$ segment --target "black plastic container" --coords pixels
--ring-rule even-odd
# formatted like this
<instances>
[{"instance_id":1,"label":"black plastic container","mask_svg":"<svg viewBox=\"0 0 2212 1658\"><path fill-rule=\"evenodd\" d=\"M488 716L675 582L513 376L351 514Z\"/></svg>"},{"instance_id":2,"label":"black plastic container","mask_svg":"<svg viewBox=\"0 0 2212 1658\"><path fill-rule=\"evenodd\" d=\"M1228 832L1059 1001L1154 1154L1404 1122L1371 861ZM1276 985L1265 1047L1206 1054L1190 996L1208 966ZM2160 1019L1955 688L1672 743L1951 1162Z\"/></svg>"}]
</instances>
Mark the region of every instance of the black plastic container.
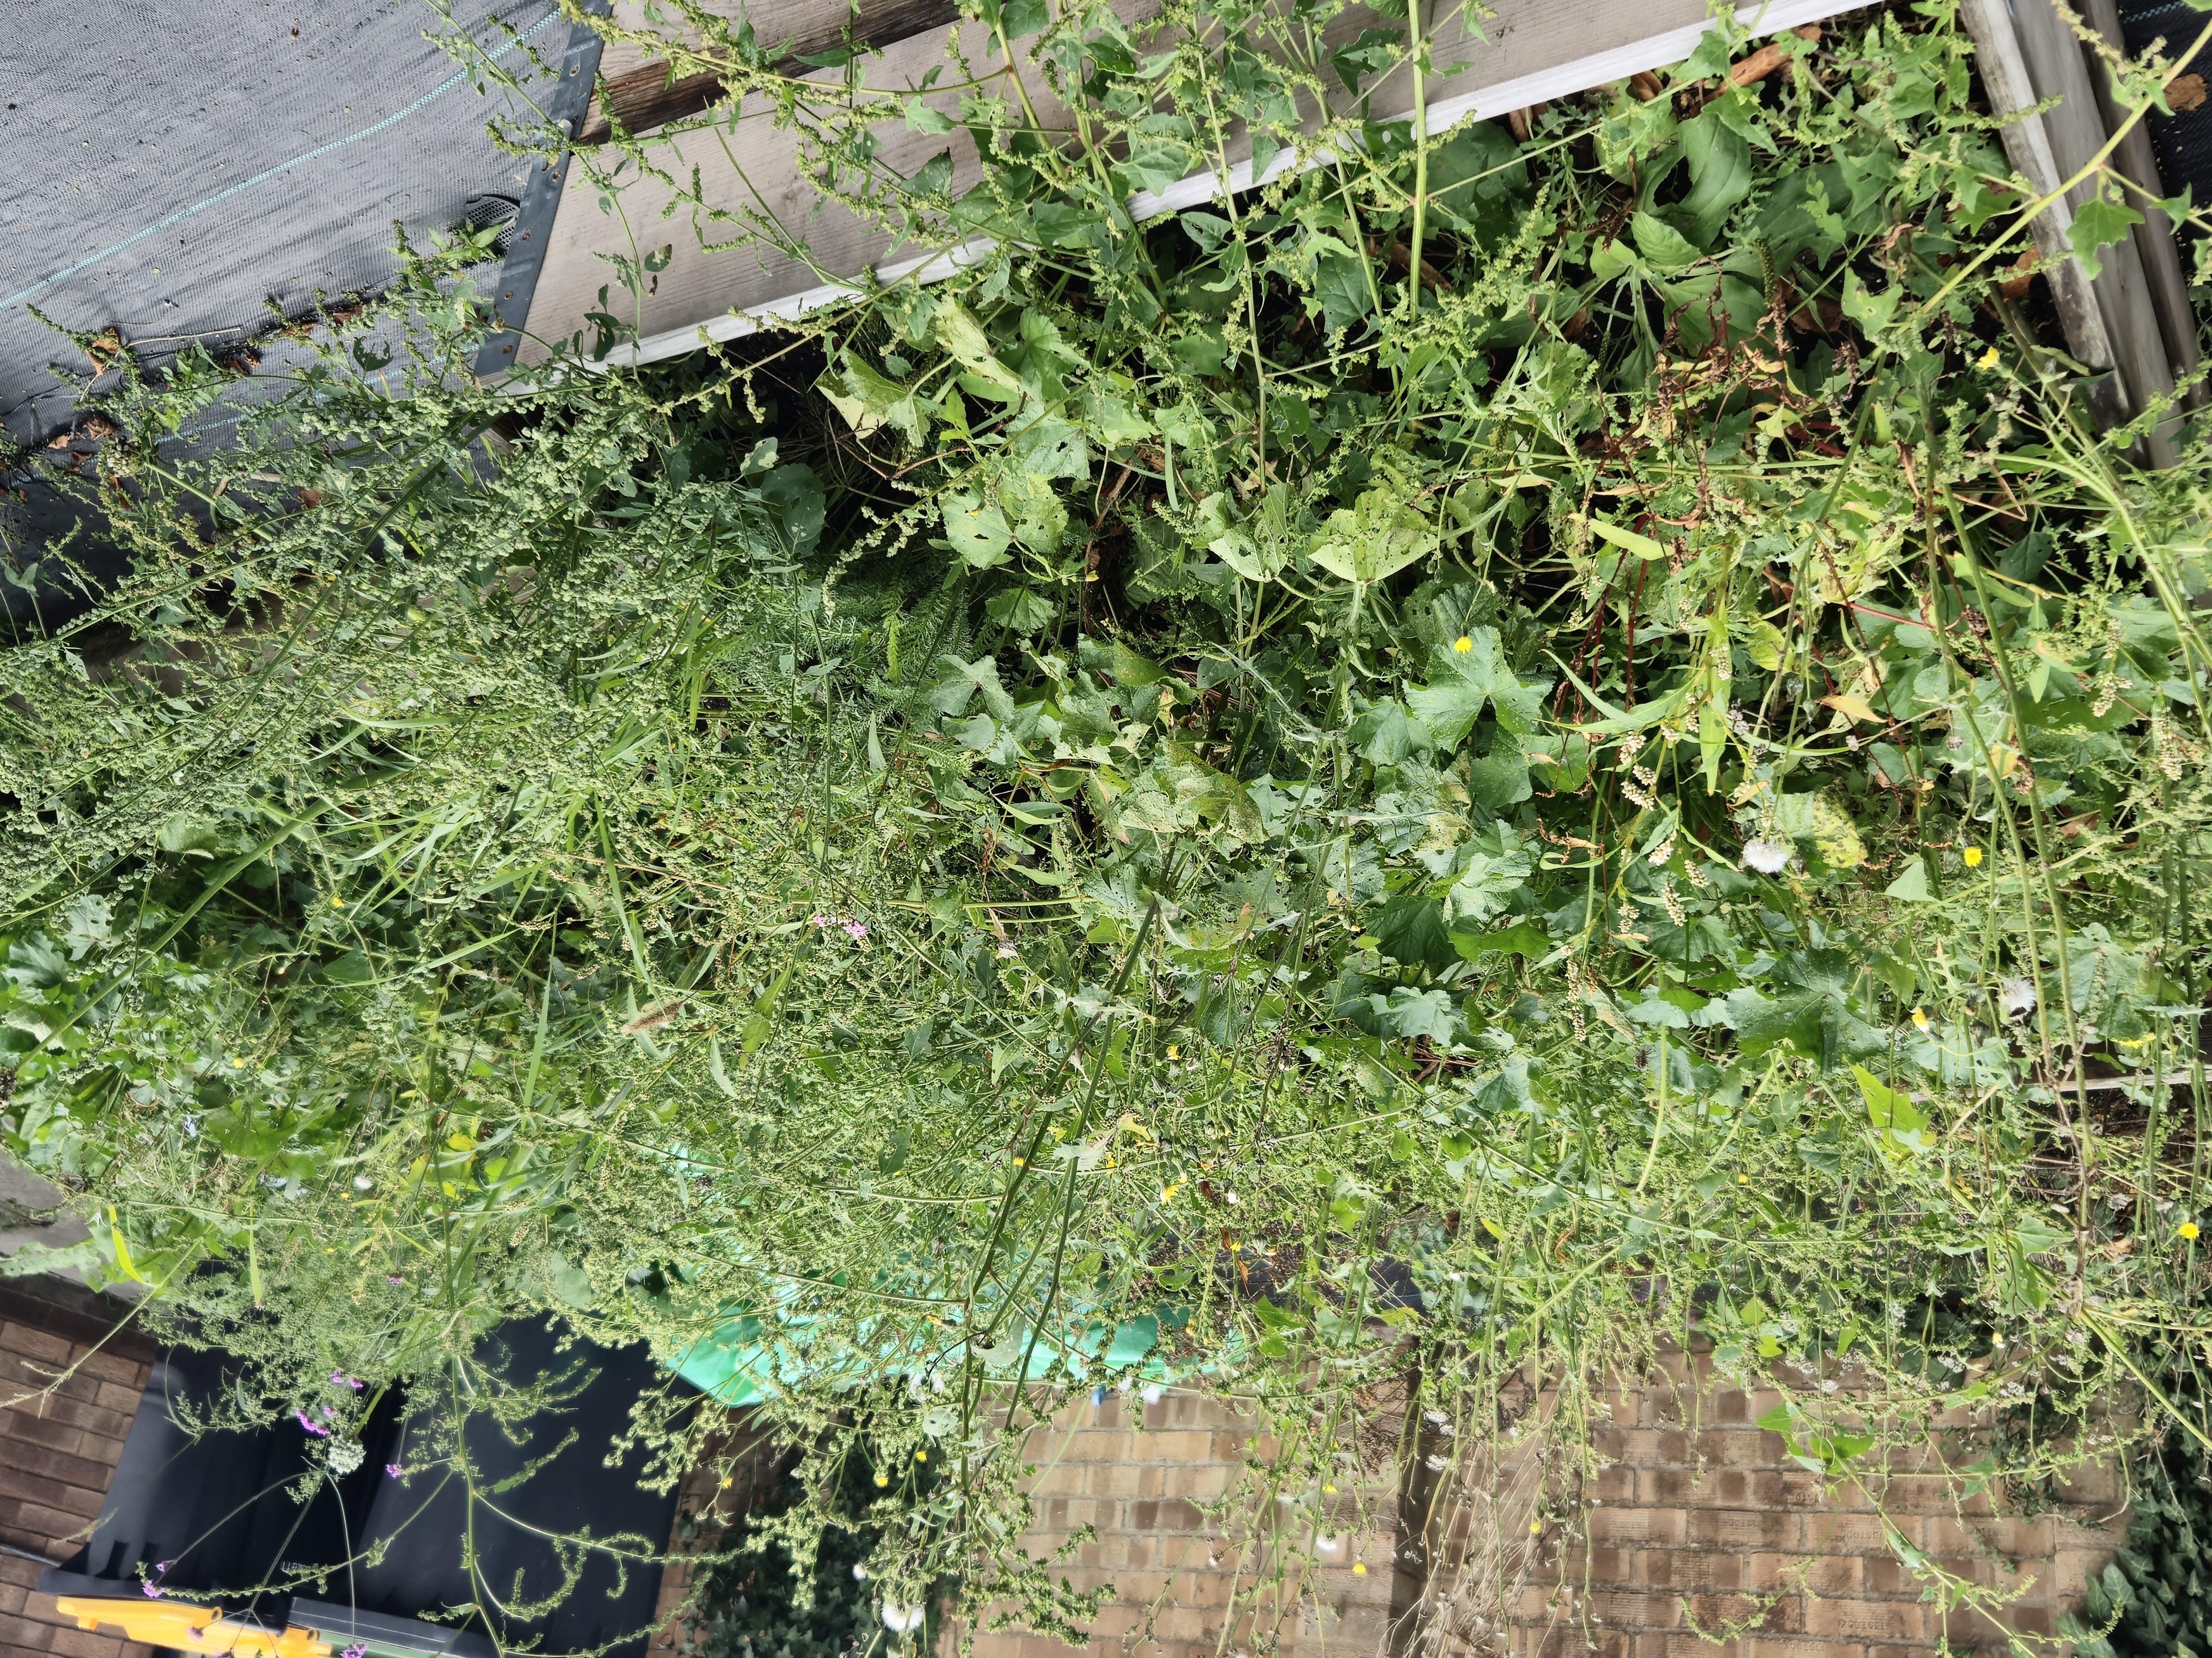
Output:
<instances>
[{"instance_id":1,"label":"black plastic container","mask_svg":"<svg viewBox=\"0 0 2212 1658\"><path fill-rule=\"evenodd\" d=\"M370 1658L450 1652L456 1658L492 1658L489 1619L507 1643L531 1640L540 1653L605 1649L610 1658L641 1658L653 1617L676 1497L641 1488L641 1451L605 1465L637 1396L672 1384L642 1346L612 1351L580 1340L561 1353L557 1330L520 1321L488 1336L476 1355L482 1365L520 1387L546 1383L559 1400L516 1425L469 1413L463 1433L476 1488L448 1463L420 1467L451 1403L447 1387L421 1383L410 1400L391 1393L362 1426L361 1466L341 1476L328 1466L328 1441L289 1419L247 1432L188 1433L177 1423L178 1406L204 1413L227 1388L237 1365L222 1355L164 1348L156 1363L92 1540L75 1558L41 1575L42 1592L143 1606L149 1581L170 1598L221 1606L225 1621L269 1630L311 1629L337 1649L360 1644ZM556 1594L565 1579L563 1556L579 1577L555 1605L532 1617L501 1611ZM472 1533L478 1571L473 1582L465 1564L463 1539Z\"/></svg>"}]
</instances>

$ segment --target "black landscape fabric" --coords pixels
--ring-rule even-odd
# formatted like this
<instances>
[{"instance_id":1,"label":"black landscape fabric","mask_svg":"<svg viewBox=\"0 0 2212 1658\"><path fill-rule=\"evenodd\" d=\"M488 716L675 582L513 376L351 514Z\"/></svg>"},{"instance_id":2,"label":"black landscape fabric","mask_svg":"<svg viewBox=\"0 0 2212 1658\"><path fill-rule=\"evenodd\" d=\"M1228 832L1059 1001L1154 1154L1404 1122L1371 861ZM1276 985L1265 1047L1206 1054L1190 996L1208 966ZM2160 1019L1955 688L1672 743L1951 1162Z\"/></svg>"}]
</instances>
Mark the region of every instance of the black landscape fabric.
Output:
<instances>
[{"instance_id":1,"label":"black landscape fabric","mask_svg":"<svg viewBox=\"0 0 2212 1658\"><path fill-rule=\"evenodd\" d=\"M425 0L317 5L311 0L174 0L158 5L76 0L67 5L12 4L0 38L0 423L18 445L46 443L65 431L94 365L36 313L70 330L115 329L146 361L201 339L218 355L319 302L379 290L392 275L395 221L417 237L524 192L528 163L497 149L486 123L509 110L508 94L480 94L454 59L428 37L445 26ZM457 0L453 20L520 73L530 60L508 30L557 65L569 33L549 0Z\"/></svg>"}]
</instances>

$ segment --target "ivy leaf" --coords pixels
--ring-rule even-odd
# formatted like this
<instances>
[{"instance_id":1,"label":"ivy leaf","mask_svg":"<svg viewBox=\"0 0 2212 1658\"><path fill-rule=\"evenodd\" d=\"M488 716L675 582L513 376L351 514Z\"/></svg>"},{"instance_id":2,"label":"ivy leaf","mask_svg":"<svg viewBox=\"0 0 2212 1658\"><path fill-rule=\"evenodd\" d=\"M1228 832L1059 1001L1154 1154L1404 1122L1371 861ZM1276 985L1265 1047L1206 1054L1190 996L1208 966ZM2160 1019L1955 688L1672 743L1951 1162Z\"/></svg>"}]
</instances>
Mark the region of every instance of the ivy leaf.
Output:
<instances>
[{"instance_id":1,"label":"ivy leaf","mask_svg":"<svg viewBox=\"0 0 2212 1658\"><path fill-rule=\"evenodd\" d=\"M2122 203L2099 197L2082 203L2075 212L2069 234L2075 256L2087 278L2094 282L2101 273L2100 250L2126 239L2132 227L2143 222L2142 215Z\"/></svg>"}]
</instances>

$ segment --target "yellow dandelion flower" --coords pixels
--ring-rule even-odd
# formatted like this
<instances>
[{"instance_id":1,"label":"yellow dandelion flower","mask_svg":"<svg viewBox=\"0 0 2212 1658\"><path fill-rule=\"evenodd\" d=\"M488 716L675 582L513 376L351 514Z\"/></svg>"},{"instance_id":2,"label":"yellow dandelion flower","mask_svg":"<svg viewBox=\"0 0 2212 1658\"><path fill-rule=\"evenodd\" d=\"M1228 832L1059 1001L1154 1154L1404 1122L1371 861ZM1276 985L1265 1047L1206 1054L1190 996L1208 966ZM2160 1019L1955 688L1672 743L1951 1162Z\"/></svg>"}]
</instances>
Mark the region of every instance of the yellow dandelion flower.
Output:
<instances>
[{"instance_id":1,"label":"yellow dandelion flower","mask_svg":"<svg viewBox=\"0 0 2212 1658\"><path fill-rule=\"evenodd\" d=\"M2193 1221L2184 1221L2178 1229L2179 1236L2185 1241L2193 1241L2199 1236L2199 1229Z\"/></svg>"},{"instance_id":2,"label":"yellow dandelion flower","mask_svg":"<svg viewBox=\"0 0 2212 1658\"><path fill-rule=\"evenodd\" d=\"M332 908L343 908L344 901L341 898L334 896L331 900Z\"/></svg>"},{"instance_id":3,"label":"yellow dandelion flower","mask_svg":"<svg viewBox=\"0 0 2212 1658\"><path fill-rule=\"evenodd\" d=\"M1167 1057L1172 1060L1178 1059L1180 1056L1178 1045L1171 1043L1166 1048Z\"/></svg>"},{"instance_id":4,"label":"yellow dandelion flower","mask_svg":"<svg viewBox=\"0 0 2212 1658\"><path fill-rule=\"evenodd\" d=\"M1543 1525L1540 1520L1532 1520L1530 1524L1529 1530L1531 1535L1538 1535L1541 1533Z\"/></svg>"},{"instance_id":5,"label":"yellow dandelion flower","mask_svg":"<svg viewBox=\"0 0 2212 1658\"><path fill-rule=\"evenodd\" d=\"M1366 1575L1367 1568L1364 1562L1355 1562L1352 1568L1353 1575Z\"/></svg>"},{"instance_id":6,"label":"yellow dandelion flower","mask_svg":"<svg viewBox=\"0 0 2212 1658\"><path fill-rule=\"evenodd\" d=\"M1963 852L1963 861L1969 869L1978 867L1983 859L1982 850L1977 846L1970 845Z\"/></svg>"},{"instance_id":7,"label":"yellow dandelion flower","mask_svg":"<svg viewBox=\"0 0 2212 1658\"><path fill-rule=\"evenodd\" d=\"M1452 649L1455 653L1463 654L1469 653L1473 649L1473 641L1469 635L1462 635L1453 641Z\"/></svg>"},{"instance_id":8,"label":"yellow dandelion flower","mask_svg":"<svg viewBox=\"0 0 2212 1658\"><path fill-rule=\"evenodd\" d=\"M1911 1017L1912 1023L1918 1029L1924 1031L1929 1028L1930 1021L1923 1008L1917 1006L1912 1010Z\"/></svg>"},{"instance_id":9,"label":"yellow dandelion flower","mask_svg":"<svg viewBox=\"0 0 2212 1658\"><path fill-rule=\"evenodd\" d=\"M1749 1180L1747 1173L1739 1173L1738 1181L1739 1185L1748 1185Z\"/></svg>"},{"instance_id":10,"label":"yellow dandelion flower","mask_svg":"<svg viewBox=\"0 0 2212 1658\"><path fill-rule=\"evenodd\" d=\"M878 1487L887 1487L890 1482L890 1477L887 1473L878 1472L874 1478L874 1483Z\"/></svg>"},{"instance_id":11,"label":"yellow dandelion flower","mask_svg":"<svg viewBox=\"0 0 2212 1658\"><path fill-rule=\"evenodd\" d=\"M927 1451L918 1449L915 1454L915 1461L925 1462L928 1460Z\"/></svg>"},{"instance_id":12,"label":"yellow dandelion flower","mask_svg":"<svg viewBox=\"0 0 2212 1658\"><path fill-rule=\"evenodd\" d=\"M246 1060L240 1057L234 1057L231 1062L234 1068L243 1068Z\"/></svg>"},{"instance_id":13,"label":"yellow dandelion flower","mask_svg":"<svg viewBox=\"0 0 2212 1658\"><path fill-rule=\"evenodd\" d=\"M2001 360L1999 352L1995 345L1990 345L1977 362L1977 367L1985 370L1997 367Z\"/></svg>"},{"instance_id":14,"label":"yellow dandelion flower","mask_svg":"<svg viewBox=\"0 0 2212 1658\"><path fill-rule=\"evenodd\" d=\"M1336 1494L1338 1488L1332 1485L1324 1485L1323 1491L1324 1494Z\"/></svg>"},{"instance_id":15,"label":"yellow dandelion flower","mask_svg":"<svg viewBox=\"0 0 2212 1658\"><path fill-rule=\"evenodd\" d=\"M1162 1201L1167 1201L1171 1200L1180 1188L1180 1182L1164 1187L1162 1192Z\"/></svg>"}]
</instances>

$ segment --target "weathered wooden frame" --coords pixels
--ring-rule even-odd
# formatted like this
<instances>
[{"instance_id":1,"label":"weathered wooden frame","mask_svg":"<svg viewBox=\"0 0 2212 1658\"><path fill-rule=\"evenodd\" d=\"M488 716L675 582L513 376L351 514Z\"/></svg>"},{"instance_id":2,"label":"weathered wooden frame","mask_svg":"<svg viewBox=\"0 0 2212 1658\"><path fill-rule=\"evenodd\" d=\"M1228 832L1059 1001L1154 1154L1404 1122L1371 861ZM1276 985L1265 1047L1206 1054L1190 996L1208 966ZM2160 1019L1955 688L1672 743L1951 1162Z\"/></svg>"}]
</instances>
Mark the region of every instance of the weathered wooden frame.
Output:
<instances>
[{"instance_id":1,"label":"weathered wooden frame","mask_svg":"<svg viewBox=\"0 0 2212 1658\"><path fill-rule=\"evenodd\" d=\"M708 255L696 235L664 241L653 228L684 210L676 192L647 178L625 185L604 213L586 169L569 167L515 360L542 362L589 328L585 316L621 292L611 261L666 246L668 263L627 306L633 339L590 363L593 367L641 365L757 331L859 297L869 283L936 281L990 255L990 244L975 240L909 252L821 197L800 167L791 136L742 109L647 140L662 147L655 162L678 179L698 172L710 200L768 211L787 231L804 225L811 264L743 248ZM1713 23L1704 0L1499 0L1475 39L1457 22L1436 26L1433 57L1469 67L1431 86L1425 130L1439 133L1468 118L1492 118L1683 60ZM699 105L705 85L674 81L630 48L610 49L599 78L625 123ZM912 87L951 50L981 63L989 43L980 24L953 21L892 42L869 64L871 86ZM1246 149L1160 193L1139 192L1127 205L1139 222L1249 187L1324 158L1284 151L1256 181ZM908 173L951 143L956 192L981 174L964 131L938 138L886 121L876 128L886 164ZM823 32L821 0L761 0L751 10L759 38L805 41ZM1760 33L1779 33L1849 9L1847 0L1770 0L1738 8L1738 21ZM1385 82L1397 93L1372 94L1380 119L1409 120L1412 100L1401 82ZM873 9L873 19L885 27L945 0L891 0ZM1347 40L1381 18L1353 6L1327 33ZM580 129L586 138L604 130L605 113L597 105Z\"/></svg>"}]
</instances>

